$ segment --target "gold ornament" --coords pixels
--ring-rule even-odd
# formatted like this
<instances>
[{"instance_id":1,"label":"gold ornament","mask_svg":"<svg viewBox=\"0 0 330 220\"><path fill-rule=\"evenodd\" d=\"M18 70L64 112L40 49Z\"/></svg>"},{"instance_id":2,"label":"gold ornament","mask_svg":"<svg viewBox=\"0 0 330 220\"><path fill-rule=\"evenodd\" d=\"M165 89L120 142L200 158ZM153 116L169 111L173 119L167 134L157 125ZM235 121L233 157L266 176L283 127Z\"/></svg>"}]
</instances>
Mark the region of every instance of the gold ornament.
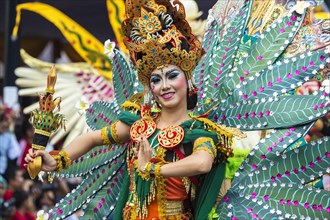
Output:
<instances>
[{"instance_id":1,"label":"gold ornament","mask_svg":"<svg viewBox=\"0 0 330 220\"><path fill-rule=\"evenodd\" d=\"M130 135L132 140L141 137L142 133L146 135L146 138L148 138L155 132L156 128L156 124L153 120L152 118L143 118L134 122L130 129Z\"/></svg>"},{"instance_id":2,"label":"gold ornament","mask_svg":"<svg viewBox=\"0 0 330 220\"><path fill-rule=\"evenodd\" d=\"M126 37L124 42L128 49L132 60L135 64L138 71L138 76L139 80L143 85L148 87L151 72L157 68L163 67L170 64L180 67L185 73L188 81L192 81L192 71L195 67L202 56L204 52L201 42L191 33L191 29L185 18L186 17L184 8L181 2L176 0L172 4L168 1L163 0L155 2L155 0L143 0L139 1L131 0L126 0L126 15L127 19L123 21L123 31Z\"/></svg>"},{"instance_id":3,"label":"gold ornament","mask_svg":"<svg viewBox=\"0 0 330 220\"><path fill-rule=\"evenodd\" d=\"M184 130L181 126L177 125L173 126L171 126L167 128L161 130L158 135L158 141L161 146L165 148L170 149L175 147L179 145L182 141L184 137Z\"/></svg>"},{"instance_id":4,"label":"gold ornament","mask_svg":"<svg viewBox=\"0 0 330 220\"><path fill-rule=\"evenodd\" d=\"M34 137L32 146L33 150L45 150L47 144L52 131L53 132L56 131L60 126L64 126L64 119L63 115L53 113L56 107L60 110L60 105L61 99L57 98L53 99L53 94L55 91L56 76L55 65L50 70L48 74L47 81L46 93L40 95L39 100L39 108L31 113L30 121L35 129ZM28 163L27 170L31 178L34 179L38 174L41 170L42 164L42 160L41 156L37 156L32 162Z\"/></svg>"}]
</instances>

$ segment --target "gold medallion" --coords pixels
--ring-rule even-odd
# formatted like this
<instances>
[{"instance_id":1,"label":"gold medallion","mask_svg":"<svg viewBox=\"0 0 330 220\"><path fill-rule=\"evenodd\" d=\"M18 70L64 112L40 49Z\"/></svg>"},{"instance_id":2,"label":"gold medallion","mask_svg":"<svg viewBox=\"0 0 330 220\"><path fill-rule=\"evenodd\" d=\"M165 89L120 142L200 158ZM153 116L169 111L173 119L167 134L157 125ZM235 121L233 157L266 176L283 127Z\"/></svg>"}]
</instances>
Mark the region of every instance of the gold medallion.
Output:
<instances>
[{"instance_id":1,"label":"gold medallion","mask_svg":"<svg viewBox=\"0 0 330 220\"><path fill-rule=\"evenodd\" d=\"M167 128L161 130L158 135L158 141L161 146L165 148L170 149L175 147L179 145L182 141L184 137L184 130L181 126L177 125L173 126L171 126Z\"/></svg>"},{"instance_id":2,"label":"gold medallion","mask_svg":"<svg viewBox=\"0 0 330 220\"><path fill-rule=\"evenodd\" d=\"M146 134L147 139L153 134L156 129L156 123L151 119L144 119L142 118L133 123L133 124L130 129L130 136L132 140L133 140L140 137L142 134Z\"/></svg>"}]
</instances>

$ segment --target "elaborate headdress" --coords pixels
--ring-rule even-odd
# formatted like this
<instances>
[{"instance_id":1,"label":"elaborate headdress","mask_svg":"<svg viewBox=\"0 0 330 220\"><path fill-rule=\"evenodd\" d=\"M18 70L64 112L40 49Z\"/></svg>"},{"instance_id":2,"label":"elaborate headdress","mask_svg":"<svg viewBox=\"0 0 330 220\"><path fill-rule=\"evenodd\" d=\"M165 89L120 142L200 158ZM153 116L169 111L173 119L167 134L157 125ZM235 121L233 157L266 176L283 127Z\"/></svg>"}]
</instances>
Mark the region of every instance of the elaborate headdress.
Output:
<instances>
[{"instance_id":1,"label":"elaborate headdress","mask_svg":"<svg viewBox=\"0 0 330 220\"><path fill-rule=\"evenodd\" d=\"M173 6L168 0L126 0L126 14L127 18L123 23L123 30L126 37L124 41L129 50L131 59L134 63L138 71L138 76L139 80L144 86L148 86L151 72L155 69L168 64L176 65L182 69L186 75L189 85L190 90L193 85L191 81L192 77L192 71L195 67L202 56L204 52L201 42L191 33L191 29L188 23L185 19L185 13L183 5L177 0L173 2Z\"/></svg>"}]
</instances>

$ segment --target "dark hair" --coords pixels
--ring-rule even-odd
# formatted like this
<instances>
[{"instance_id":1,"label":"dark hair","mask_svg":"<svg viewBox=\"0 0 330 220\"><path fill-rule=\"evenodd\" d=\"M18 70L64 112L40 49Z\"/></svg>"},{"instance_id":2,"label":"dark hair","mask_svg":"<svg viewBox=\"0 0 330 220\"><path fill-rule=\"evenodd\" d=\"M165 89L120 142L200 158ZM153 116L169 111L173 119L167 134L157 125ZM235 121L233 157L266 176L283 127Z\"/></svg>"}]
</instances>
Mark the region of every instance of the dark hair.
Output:
<instances>
[{"instance_id":1,"label":"dark hair","mask_svg":"<svg viewBox=\"0 0 330 220\"><path fill-rule=\"evenodd\" d=\"M27 192L23 190L19 190L15 192L14 191L13 198L15 198L15 206L16 208L20 208L26 201L29 197L29 196L28 192Z\"/></svg>"},{"instance_id":2,"label":"dark hair","mask_svg":"<svg viewBox=\"0 0 330 220\"><path fill-rule=\"evenodd\" d=\"M4 177L7 181L9 184L9 180L14 180L16 177L16 173L19 171L24 171L21 168L16 165L9 165L6 170L4 176Z\"/></svg>"},{"instance_id":3,"label":"dark hair","mask_svg":"<svg viewBox=\"0 0 330 220\"><path fill-rule=\"evenodd\" d=\"M190 110L194 109L196 107L197 101L197 93L191 93L193 94L189 95L189 90L187 93L187 109Z\"/></svg>"}]
</instances>

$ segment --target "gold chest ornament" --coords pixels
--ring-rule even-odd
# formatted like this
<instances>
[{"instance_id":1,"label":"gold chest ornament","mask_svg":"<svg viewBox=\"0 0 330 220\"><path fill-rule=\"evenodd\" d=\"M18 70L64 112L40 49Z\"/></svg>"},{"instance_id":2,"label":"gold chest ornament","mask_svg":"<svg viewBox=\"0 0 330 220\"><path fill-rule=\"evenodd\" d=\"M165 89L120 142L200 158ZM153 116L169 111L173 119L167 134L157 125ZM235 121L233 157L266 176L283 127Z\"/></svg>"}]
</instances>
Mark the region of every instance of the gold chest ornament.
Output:
<instances>
[{"instance_id":1,"label":"gold chest ornament","mask_svg":"<svg viewBox=\"0 0 330 220\"><path fill-rule=\"evenodd\" d=\"M163 129L161 129L158 134L158 141L161 146L167 149L171 149L174 148L179 145L182 141L184 137L184 130L181 126L177 125L176 125ZM132 140L139 138L142 134L146 134L147 139L154 133L157 127L156 123L154 121L151 117L147 117L138 120L134 122L130 129L130 136Z\"/></svg>"}]
</instances>

